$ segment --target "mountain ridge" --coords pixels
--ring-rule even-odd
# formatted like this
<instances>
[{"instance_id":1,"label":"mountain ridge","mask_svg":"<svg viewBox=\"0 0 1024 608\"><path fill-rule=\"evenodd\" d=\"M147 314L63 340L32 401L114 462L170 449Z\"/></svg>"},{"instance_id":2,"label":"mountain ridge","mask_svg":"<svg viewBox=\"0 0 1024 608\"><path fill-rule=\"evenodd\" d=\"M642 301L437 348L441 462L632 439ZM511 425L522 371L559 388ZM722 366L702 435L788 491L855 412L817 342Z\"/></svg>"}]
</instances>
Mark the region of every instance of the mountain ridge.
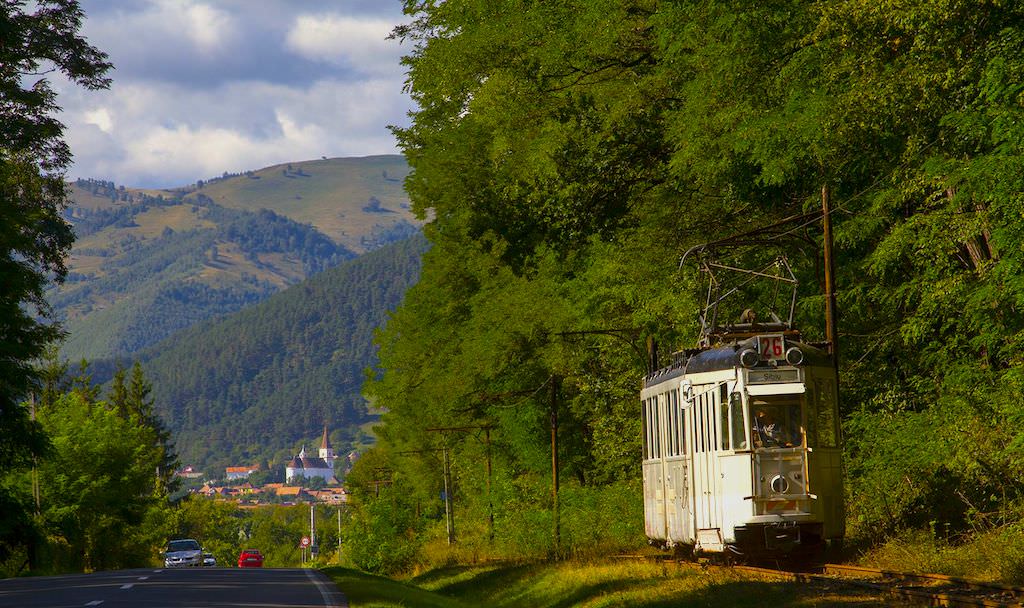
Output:
<instances>
[{"instance_id":1,"label":"mountain ridge","mask_svg":"<svg viewBox=\"0 0 1024 608\"><path fill-rule=\"evenodd\" d=\"M409 169L400 155L291 162L162 190L131 188L103 180L83 179L71 183L71 203L64 215L79 234L68 261L68 280L47 293L56 318L64 323L69 335L62 347L62 356L71 360L126 357L200 321L230 314L353 257L415 233L420 225L409 209L401 183Z\"/></svg>"}]
</instances>

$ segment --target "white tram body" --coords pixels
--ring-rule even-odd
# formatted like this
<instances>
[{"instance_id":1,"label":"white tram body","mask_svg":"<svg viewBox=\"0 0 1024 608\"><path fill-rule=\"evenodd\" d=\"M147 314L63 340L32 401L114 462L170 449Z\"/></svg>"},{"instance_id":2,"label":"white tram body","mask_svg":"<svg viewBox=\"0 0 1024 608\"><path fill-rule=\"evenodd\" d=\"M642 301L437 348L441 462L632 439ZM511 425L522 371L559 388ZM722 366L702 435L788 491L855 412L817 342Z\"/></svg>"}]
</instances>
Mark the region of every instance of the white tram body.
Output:
<instances>
[{"instance_id":1,"label":"white tram body","mask_svg":"<svg viewBox=\"0 0 1024 608\"><path fill-rule=\"evenodd\" d=\"M641 395L643 419L643 480L646 536L658 545L691 547L698 552L731 552L748 555L790 555L821 550L827 541L841 540L845 532L836 371L829 353L799 341L799 334L792 330L773 334L749 334L727 344L681 353L672 364L646 376Z\"/></svg>"}]
</instances>

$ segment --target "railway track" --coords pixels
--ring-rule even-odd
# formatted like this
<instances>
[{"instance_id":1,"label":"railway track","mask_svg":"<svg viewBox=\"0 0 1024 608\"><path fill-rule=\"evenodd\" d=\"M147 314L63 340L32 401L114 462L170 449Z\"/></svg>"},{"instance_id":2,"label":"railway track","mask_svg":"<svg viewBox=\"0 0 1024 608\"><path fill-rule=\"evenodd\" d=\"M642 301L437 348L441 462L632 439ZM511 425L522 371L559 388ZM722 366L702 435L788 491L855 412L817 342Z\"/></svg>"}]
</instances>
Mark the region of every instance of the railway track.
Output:
<instances>
[{"instance_id":1,"label":"railway track","mask_svg":"<svg viewBox=\"0 0 1024 608\"><path fill-rule=\"evenodd\" d=\"M911 573L839 564L826 564L807 572L797 572L779 569L748 566L731 566L735 570L756 576L808 583L846 584L871 589L877 592L912 603L933 606L964 607L995 607L1024 606L1024 587L985 582L944 575Z\"/></svg>"},{"instance_id":2,"label":"railway track","mask_svg":"<svg viewBox=\"0 0 1024 608\"><path fill-rule=\"evenodd\" d=\"M758 578L831 586L846 585L872 590L880 595L900 599L908 603L932 606L963 607L1013 607L1024 608L1024 587L981 581L947 575L912 573L841 564L828 564L812 566L799 570L741 565L720 565L708 560L700 560L700 566L727 569ZM620 555L615 558L654 559L673 562L681 565L698 565L694 562L657 556L629 555Z\"/></svg>"}]
</instances>

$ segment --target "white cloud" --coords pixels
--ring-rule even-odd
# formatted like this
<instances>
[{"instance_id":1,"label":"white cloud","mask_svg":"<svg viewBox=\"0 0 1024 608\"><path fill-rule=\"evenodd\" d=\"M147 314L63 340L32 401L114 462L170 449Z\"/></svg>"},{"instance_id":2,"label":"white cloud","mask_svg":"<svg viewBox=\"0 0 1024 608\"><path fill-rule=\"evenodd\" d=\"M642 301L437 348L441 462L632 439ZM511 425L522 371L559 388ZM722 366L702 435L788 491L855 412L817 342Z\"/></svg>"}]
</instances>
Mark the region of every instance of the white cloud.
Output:
<instances>
[{"instance_id":1,"label":"white cloud","mask_svg":"<svg viewBox=\"0 0 1024 608\"><path fill-rule=\"evenodd\" d=\"M94 125L102 131L109 134L113 126L113 121L110 112L105 108L98 108L84 113L84 123Z\"/></svg>"},{"instance_id":2,"label":"white cloud","mask_svg":"<svg viewBox=\"0 0 1024 608\"><path fill-rule=\"evenodd\" d=\"M398 93L401 85L397 79L374 79L356 83L326 80L305 88L258 82L231 82L211 91L191 91L176 85L122 85L102 94L101 109L69 116L68 140L75 155L75 165L69 176L108 179L131 186L171 186L189 183L201 178L323 156L355 156L397 153L395 142L386 126L404 114L408 101Z\"/></svg>"},{"instance_id":3,"label":"white cloud","mask_svg":"<svg viewBox=\"0 0 1024 608\"><path fill-rule=\"evenodd\" d=\"M192 0L154 0L132 6L133 10L119 10L103 19L87 22L86 33L94 44L100 39L100 48L129 63L140 58L158 56L162 53L193 54L197 57L210 57L227 50L239 40L240 28L232 15L209 4Z\"/></svg>"},{"instance_id":4,"label":"white cloud","mask_svg":"<svg viewBox=\"0 0 1024 608\"><path fill-rule=\"evenodd\" d=\"M87 91L56 76L53 80L74 159L68 177L91 177L136 187L168 187L182 185L222 174L326 156L360 156L398 152L387 124L405 124L412 101L402 93L401 47L385 37L402 18L401 3L372 0L259 0L151 0L113 3L106 0L83 0L87 17L83 31L91 44L108 53L115 67L111 91Z\"/></svg>"},{"instance_id":5,"label":"white cloud","mask_svg":"<svg viewBox=\"0 0 1024 608\"><path fill-rule=\"evenodd\" d=\"M229 14L205 4L191 2L187 0L165 0L162 4L162 13L173 16L180 13L184 18L187 24L183 33L190 38L199 50L207 53L216 51L222 48L226 42L234 37L235 33L234 22Z\"/></svg>"},{"instance_id":6,"label":"white cloud","mask_svg":"<svg viewBox=\"0 0 1024 608\"><path fill-rule=\"evenodd\" d=\"M365 18L355 18L334 14L298 15L286 36L286 47L297 54L308 59L357 69L367 72L377 72L396 73L400 51L398 41L386 39L395 25L393 21Z\"/></svg>"}]
</instances>

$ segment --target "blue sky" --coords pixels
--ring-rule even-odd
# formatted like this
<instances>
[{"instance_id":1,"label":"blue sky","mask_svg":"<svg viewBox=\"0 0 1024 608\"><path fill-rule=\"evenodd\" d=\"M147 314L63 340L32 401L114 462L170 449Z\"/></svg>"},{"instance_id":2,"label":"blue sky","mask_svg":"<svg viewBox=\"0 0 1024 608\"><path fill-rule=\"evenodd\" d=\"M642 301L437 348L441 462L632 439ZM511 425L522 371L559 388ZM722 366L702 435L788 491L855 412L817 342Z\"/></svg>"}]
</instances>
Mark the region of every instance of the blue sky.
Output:
<instances>
[{"instance_id":1,"label":"blue sky","mask_svg":"<svg viewBox=\"0 0 1024 608\"><path fill-rule=\"evenodd\" d=\"M407 125L412 102L402 92L404 71L398 60L408 49L386 36L403 18L400 0L81 0L86 16L82 31L91 44L108 54L115 67L110 91L87 91L55 79L68 141L76 160L68 177L94 177L133 187L171 187L210 177L287 162L330 157L398 153L387 125Z\"/></svg>"}]
</instances>

